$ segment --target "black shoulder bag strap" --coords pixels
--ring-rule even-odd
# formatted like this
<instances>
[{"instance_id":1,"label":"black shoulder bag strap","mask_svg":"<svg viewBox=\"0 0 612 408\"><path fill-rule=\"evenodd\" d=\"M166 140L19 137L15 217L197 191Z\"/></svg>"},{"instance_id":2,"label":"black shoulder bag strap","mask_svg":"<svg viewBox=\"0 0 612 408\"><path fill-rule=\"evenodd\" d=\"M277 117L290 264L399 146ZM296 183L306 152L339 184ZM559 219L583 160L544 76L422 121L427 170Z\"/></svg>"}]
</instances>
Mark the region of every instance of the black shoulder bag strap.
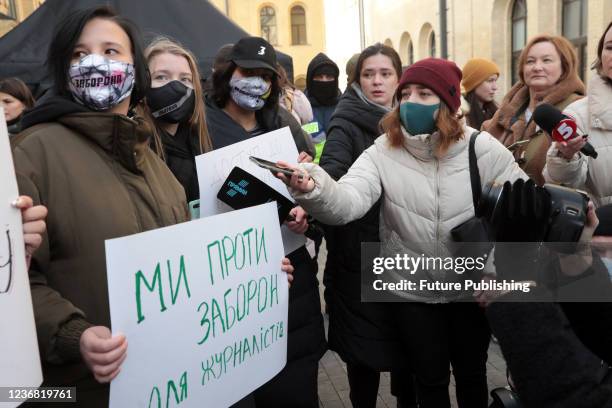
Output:
<instances>
[{"instance_id":1,"label":"black shoulder bag strap","mask_svg":"<svg viewBox=\"0 0 612 408\"><path fill-rule=\"evenodd\" d=\"M478 136L481 132L477 131L472 133L470 138L469 145L469 166L472 192L473 202L475 213L477 213L478 204L480 200L482 189L479 171L475 149L475 143Z\"/></svg>"}]
</instances>

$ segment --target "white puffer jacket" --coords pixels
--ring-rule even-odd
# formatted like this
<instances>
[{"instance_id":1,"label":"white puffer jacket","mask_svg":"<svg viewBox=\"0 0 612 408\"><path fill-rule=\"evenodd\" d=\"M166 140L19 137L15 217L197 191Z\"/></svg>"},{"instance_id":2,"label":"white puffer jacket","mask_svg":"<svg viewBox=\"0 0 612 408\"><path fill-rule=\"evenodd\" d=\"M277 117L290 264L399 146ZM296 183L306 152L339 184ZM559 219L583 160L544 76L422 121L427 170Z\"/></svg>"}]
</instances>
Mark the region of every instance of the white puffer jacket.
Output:
<instances>
[{"instance_id":1,"label":"white puffer jacket","mask_svg":"<svg viewBox=\"0 0 612 408\"><path fill-rule=\"evenodd\" d=\"M447 245L452 241L450 234L451 229L474 216L470 178L468 148L470 136L476 130L465 126L463 138L450 146L444 156L438 159L434 154L438 134L412 136L404 131L404 147L392 148L386 135L382 135L356 161L345 176L336 182L319 166L312 164L302 164L315 181L316 187L312 192L305 194L293 190L292 194L303 207L318 220L331 225L341 225L362 217L382 195L380 237L384 256L392 256L405 253L418 255L445 257L451 255ZM505 182L527 177L517 164L512 155L499 141L486 132L482 132L476 140L475 148L482 186L491 181ZM412 300L430 302L444 302L450 300L440 293L412 292L406 297ZM455 273L435 273L423 277L448 282L466 279Z\"/></svg>"},{"instance_id":2,"label":"white puffer jacket","mask_svg":"<svg viewBox=\"0 0 612 408\"><path fill-rule=\"evenodd\" d=\"M552 144L547 153L546 165L543 171L545 181L570 187L586 190L596 206L612 203L612 86L604 81L599 75L595 75L588 84L587 97L573 103L565 109L564 113L575 118L579 129L584 134L589 134L588 141L596 150L599 158L595 159L586 156L579 152L570 160L559 156L556 143Z\"/></svg>"}]
</instances>

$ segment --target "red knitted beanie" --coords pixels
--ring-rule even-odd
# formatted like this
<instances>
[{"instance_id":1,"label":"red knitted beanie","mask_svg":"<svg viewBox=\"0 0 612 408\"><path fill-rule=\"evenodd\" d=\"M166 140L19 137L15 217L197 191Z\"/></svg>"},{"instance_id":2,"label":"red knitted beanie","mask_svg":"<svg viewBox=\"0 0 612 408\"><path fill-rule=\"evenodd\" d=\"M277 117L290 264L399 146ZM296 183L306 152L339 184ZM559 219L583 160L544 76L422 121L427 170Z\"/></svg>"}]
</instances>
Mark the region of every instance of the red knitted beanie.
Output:
<instances>
[{"instance_id":1,"label":"red knitted beanie","mask_svg":"<svg viewBox=\"0 0 612 408\"><path fill-rule=\"evenodd\" d=\"M413 64L406 69L401 78L397 89L396 96L398 100L401 100L401 90L408 84L420 84L430 89L437 94L440 98L449 108L453 112L457 111L461 105L460 94L460 84L462 77L461 71L454 62L448 60L436 58L426 58Z\"/></svg>"}]
</instances>

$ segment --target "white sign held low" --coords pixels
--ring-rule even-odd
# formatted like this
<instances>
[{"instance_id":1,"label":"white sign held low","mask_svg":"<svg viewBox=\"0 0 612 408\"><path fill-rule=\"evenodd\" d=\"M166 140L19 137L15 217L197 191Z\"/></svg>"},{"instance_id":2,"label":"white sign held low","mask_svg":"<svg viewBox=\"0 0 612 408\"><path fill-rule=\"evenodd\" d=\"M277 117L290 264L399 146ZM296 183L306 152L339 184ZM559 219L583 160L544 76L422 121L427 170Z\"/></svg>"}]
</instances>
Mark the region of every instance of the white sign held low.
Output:
<instances>
[{"instance_id":1,"label":"white sign held low","mask_svg":"<svg viewBox=\"0 0 612 408\"><path fill-rule=\"evenodd\" d=\"M200 196L200 217L205 217L233 210L217 198L217 194L231 171L237 165L261 180L292 201L295 202L284 184L269 171L256 166L248 157L253 156L275 162L280 160L292 163L296 162L299 154L289 128L286 127L227 146L201 155L196 157L196 166L198 175ZM304 245L306 241L304 235L292 233L284 224L281 229L285 254L289 254Z\"/></svg>"},{"instance_id":2,"label":"white sign held low","mask_svg":"<svg viewBox=\"0 0 612 408\"><path fill-rule=\"evenodd\" d=\"M276 207L274 203L262 205L121 238L106 241L107 269L112 331L126 335L129 346L120 374L111 384L110 407L154 407L179 404L183 407L227 407L241 399L276 375L286 364L288 293L286 274L280 270L283 251Z\"/></svg>"},{"instance_id":3,"label":"white sign held low","mask_svg":"<svg viewBox=\"0 0 612 408\"><path fill-rule=\"evenodd\" d=\"M0 323L2 327L0 337L0 387L20 388L25 387L38 387L42 382L42 374L27 269L26 265L22 221L20 211L12 206L12 202L19 196L4 114L0 108L0 191ZM2 408L16 407L22 403L0 402Z\"/></svg>"}]
</instances>

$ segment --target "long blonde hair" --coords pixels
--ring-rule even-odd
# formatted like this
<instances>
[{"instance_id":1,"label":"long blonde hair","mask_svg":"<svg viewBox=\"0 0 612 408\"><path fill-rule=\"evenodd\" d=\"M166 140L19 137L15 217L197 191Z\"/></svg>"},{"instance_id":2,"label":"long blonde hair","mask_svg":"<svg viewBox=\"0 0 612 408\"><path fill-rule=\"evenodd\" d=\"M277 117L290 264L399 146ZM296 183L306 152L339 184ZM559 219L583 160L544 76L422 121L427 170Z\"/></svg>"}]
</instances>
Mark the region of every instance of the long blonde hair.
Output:
<instances>
[{"instance_id":1,"label":"long blonde hair","mask_svg":"<svg viewBox=\"0 0 612 408\"><path fill-rule=\"evenodd\" d=\"M200 76L196 59L192 52L187 49L177 42L164 37L156 37L145 49L144 53L148 65L157 56L166 53L186 58L192 74L192 79L195 97L195 104L193 113L188 122L190 129L198 138L198 142L201 152L204 153L212 150L212 143L207 128L205 114L203 93ZM145 117L154 125L153 138L153 147L157 154L163 159L165 159L163 146L159 132L159 126L151 114L148 106L143 106Z\"/></svg>"}]
</instances>

